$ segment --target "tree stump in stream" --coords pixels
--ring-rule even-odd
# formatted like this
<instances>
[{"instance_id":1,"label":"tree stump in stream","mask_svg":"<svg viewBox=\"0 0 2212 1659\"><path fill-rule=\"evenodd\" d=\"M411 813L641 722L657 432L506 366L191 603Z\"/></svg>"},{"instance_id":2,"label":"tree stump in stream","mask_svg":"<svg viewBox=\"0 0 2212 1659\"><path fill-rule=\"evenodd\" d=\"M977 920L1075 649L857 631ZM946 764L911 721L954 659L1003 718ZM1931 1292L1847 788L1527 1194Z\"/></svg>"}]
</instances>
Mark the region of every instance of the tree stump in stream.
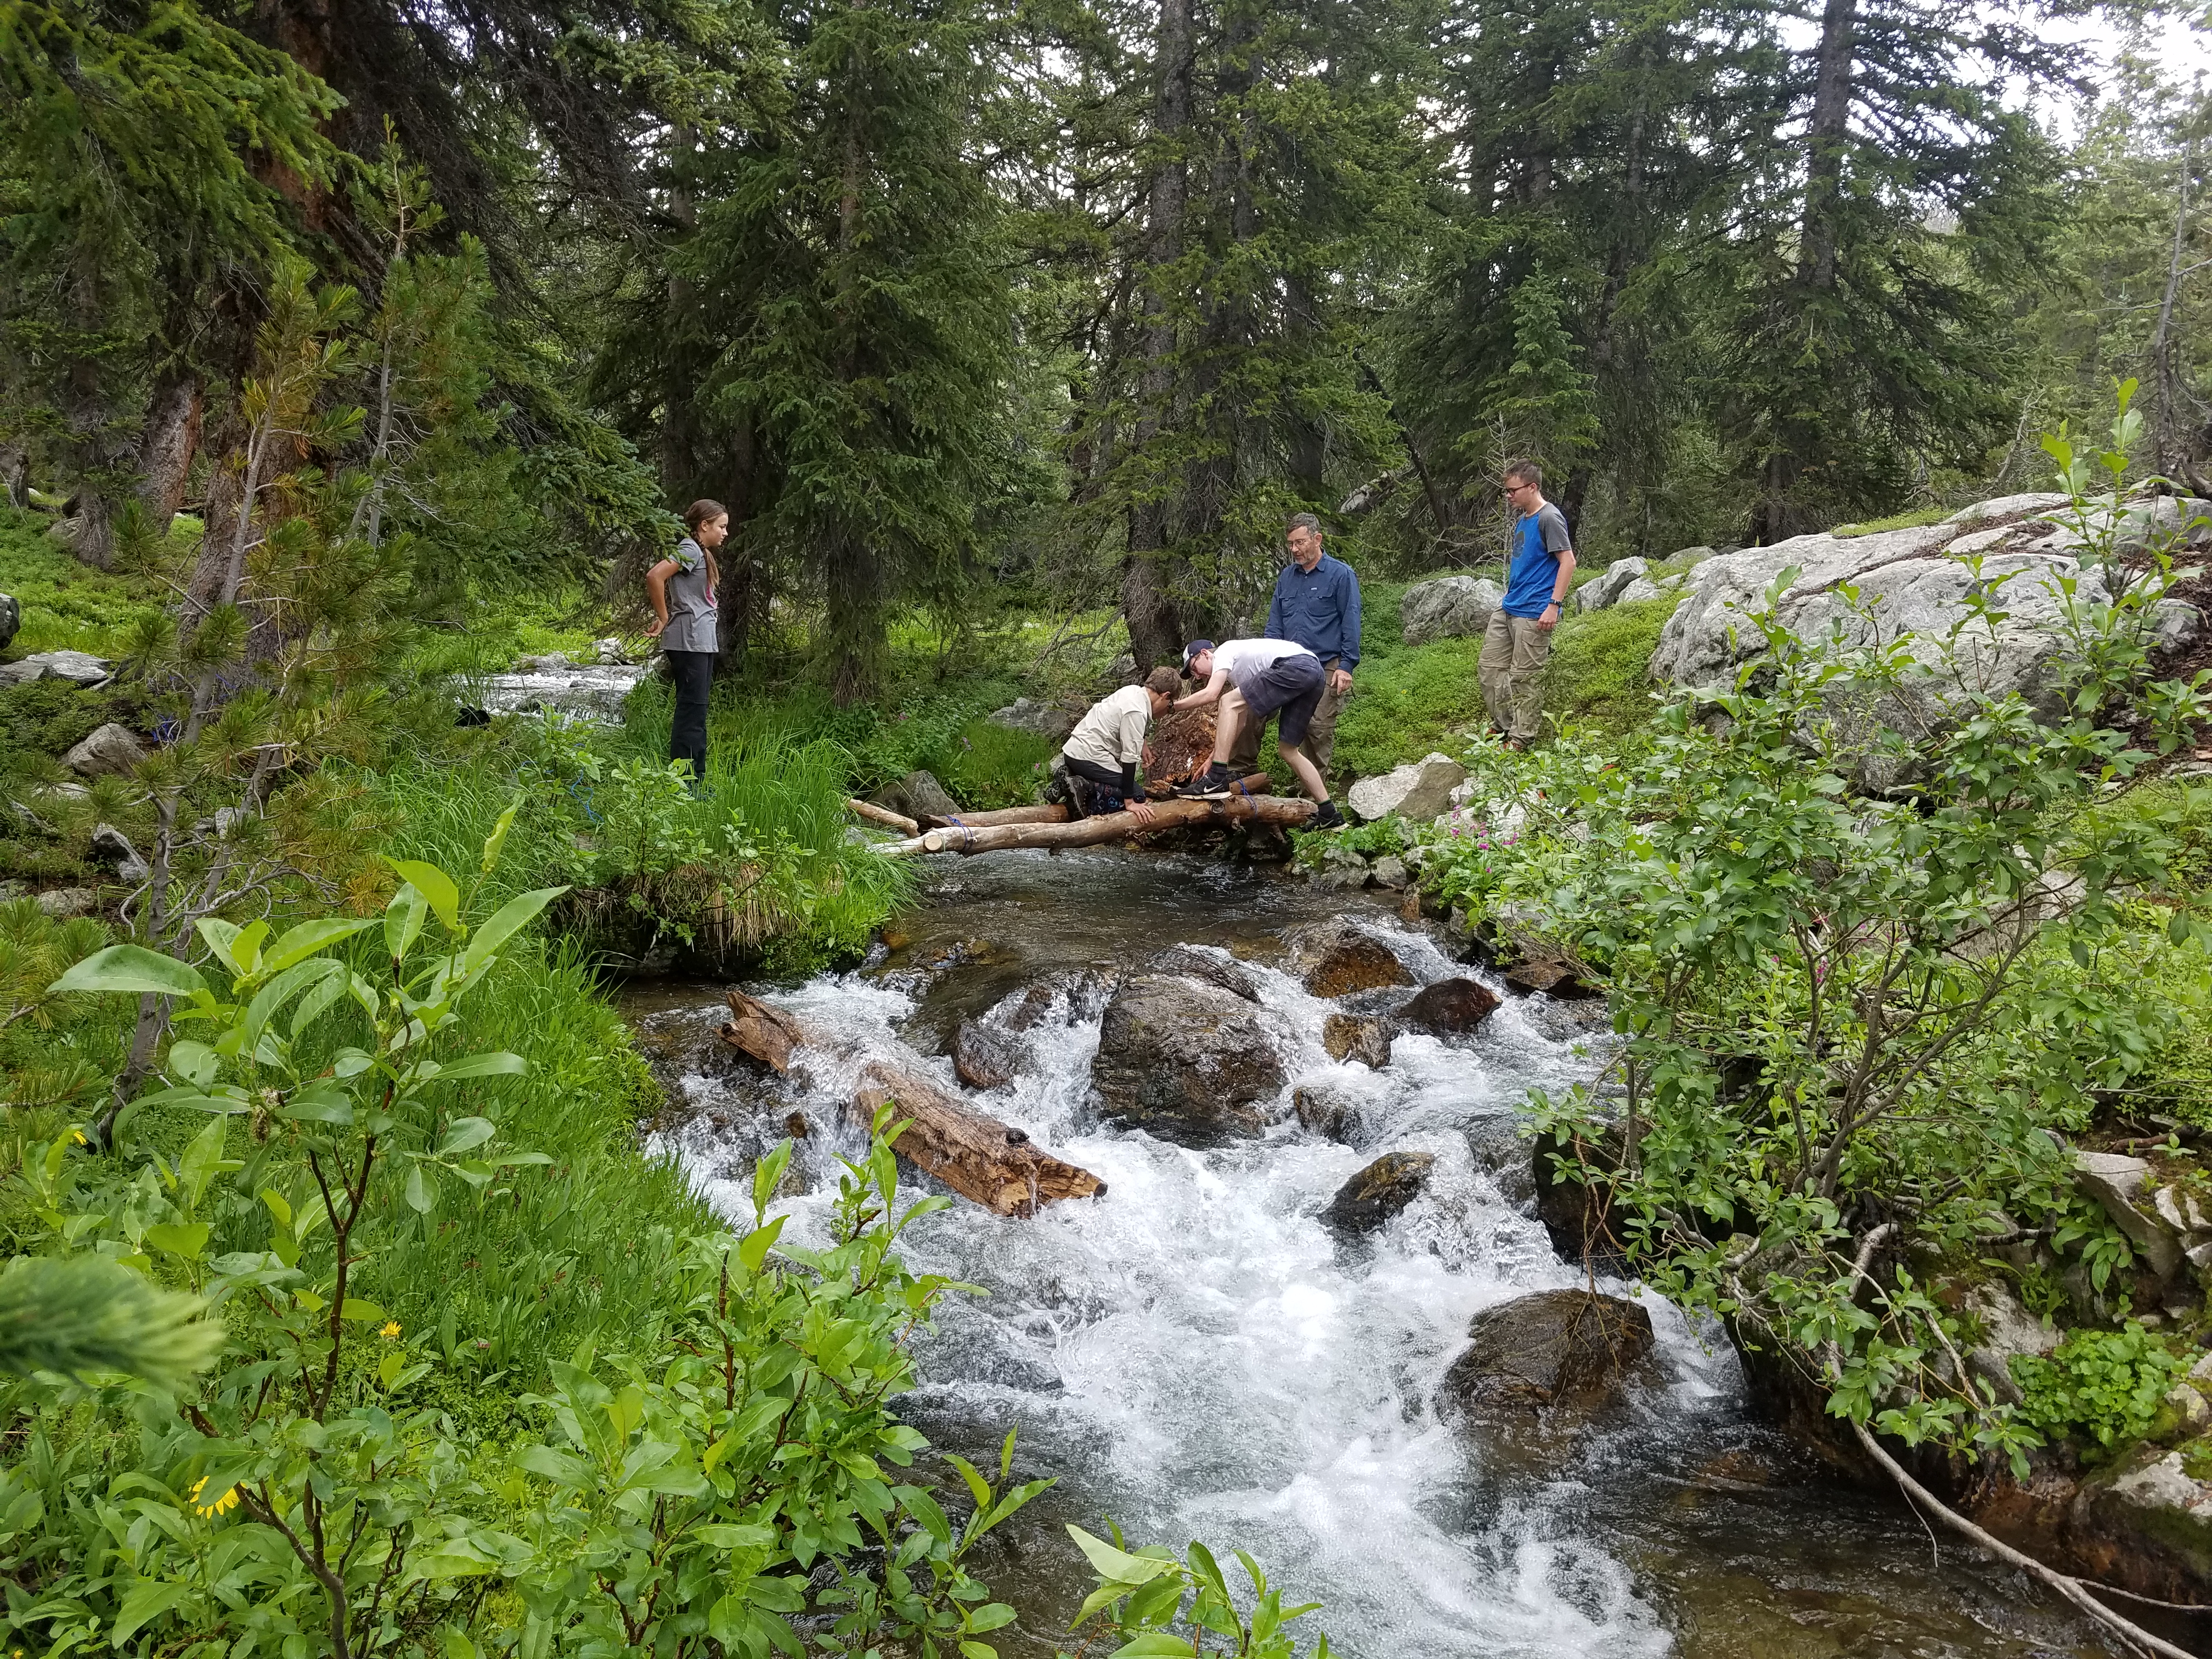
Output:
<instances>
[{"instance_id":1,"label":"tree stump in stream","mask_svg":"<svg viewBox=\"0 0 2212 1659\"><path fill-rule=\"evenodd\" d=\"M1086 1170L1054 1157L1032 1143L1026 1133L971 1107L923 1075L878 1060L867 1062L847 1109L848 1117L865 1133L884 1103L896 1101L895 1120L908 1123L895 1146L899 1156L962 1195L1002 1216L1031 1218L1042 1205L1066 1199L1104 1195L1107 1184ZM726 994L733 1018L720 1029L724 1040L780 1073L788 1073L796 1051L808 1047L833 1054L844 1047L787 1012L734 989Z\"/></svg>"}]
</instances>

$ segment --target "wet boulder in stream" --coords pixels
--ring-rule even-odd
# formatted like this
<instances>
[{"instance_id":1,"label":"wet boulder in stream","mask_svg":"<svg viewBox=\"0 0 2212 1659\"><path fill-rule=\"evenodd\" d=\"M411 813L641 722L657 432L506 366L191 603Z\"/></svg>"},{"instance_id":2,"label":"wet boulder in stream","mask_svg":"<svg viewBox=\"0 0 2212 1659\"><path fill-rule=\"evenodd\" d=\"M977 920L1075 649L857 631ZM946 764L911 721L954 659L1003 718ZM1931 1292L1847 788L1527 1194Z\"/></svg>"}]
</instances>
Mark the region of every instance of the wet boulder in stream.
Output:
<instances>
[{"instance_id":1,"label":"wet boulder in stream","mask_svg":"<svg viewBox=\"0 0 2212 1659\"><path fill-rule=\"evenodd\" d=\"M1339 1234L1363 1234L1376 1231L1413 1202L1424 1191L1437 1160L1434 1154L1422 1152L1398 1152L1387 1153L1353 1176L1338 1192L1322 1216L1325 1223Z\"/></svg>"},{"instance_id":2,"label":"wet boulder in stream","mask_svg":"<svg viewBox=\"0 0 2212 1659\"><path fill-rule=\"evenodd\" d=\"M1454 977L1424 987L1404 1007L1402 1017L1406 1027L1446 1038L1473 1034L1501 1006L1502 999L1480 983L1467 977Z\"/></svg>"},{"instance_id":3,"label":"wet boulder in stream","mask_svg":"<svg viewBox=\"0 0 2212 1659\"><path fill-rule=\"evenodd\" d=\"M1126 980L1105 1010L1091 1077L1107 1120L1187 1146L1204 1147L1261 1133L1267 1121L1260 1105L1279 1093L1286 1079L1280 1054L1290 1036L1279 1018L1213 983L1184 975L1146 973Z\"/></svg>"},{"instance_id":4,"label":"wet boulder in stream","mask_svg":"<svg viewBox=\"0 0 2212 1659\"><path fill-rule=\"evenodd\" d=\"M1330 998L1391 986L1413 984L1413 976L1383 943L1342 917L1334 917L1293 930L1285 939L1291 951L1291 968L1312 995Z\"/></svg>"},{"instance_id":5,"label":"wet boulder in stream","mask_svg":"<svg viewBox=\"0 0 2212 1659\"><path fill-rule=\"evenodd\" d=\"M1393 1038L1389 1020L1378 1016L1332 1013L1324 1019L1322 1042L1332 1059L1338 1060L1358 1060L1373 1070L1381 1070L1390 1063Z\"/></svg>"},{"instance_id":6,"label":"wet boulder in stream","mask_svg":"<svg viewBox=\"0 0 2212 1659\"><path fill-rule=\"evenodd\" d=\"M1018 1036L973 1019L963 1020L955 1035L951 1055L956 1073L966 1086L986 1090L1003 1087L1017 1077L1036 1069L1036 1055L1028 1042Z\"/></svg>"},{"instance_id":7,"label":"wet boulder in stream","mask_svg":"<svg viewBox=\"0 0 2212 1659\"><path fill-rule=\"evenodd\" d=\"M1178 975L1201 980L1256 1005L1260 1000L1258 989L1249 975L1225 951L1181 942L1164 951L1149 966L1151 973Z\"/></svg>"},{"instance_id":8,"label":"wet boulder in stream","mask_svg":"<svg viewBox=\"0 0 2212 1659\"><path fill-rule=\"evenodd\" d=\"M1577 1288L1539 1291L1484 1310L1469 1324L1470 1346L1454 1360L1440 1387L1439 1412L1473 1425L1507 1431L1571 1430L1621 1399L1627 1376L1653 1349L1655 1337L1649 1313L1635 1303Z\"/></svg>"}]
</instances>

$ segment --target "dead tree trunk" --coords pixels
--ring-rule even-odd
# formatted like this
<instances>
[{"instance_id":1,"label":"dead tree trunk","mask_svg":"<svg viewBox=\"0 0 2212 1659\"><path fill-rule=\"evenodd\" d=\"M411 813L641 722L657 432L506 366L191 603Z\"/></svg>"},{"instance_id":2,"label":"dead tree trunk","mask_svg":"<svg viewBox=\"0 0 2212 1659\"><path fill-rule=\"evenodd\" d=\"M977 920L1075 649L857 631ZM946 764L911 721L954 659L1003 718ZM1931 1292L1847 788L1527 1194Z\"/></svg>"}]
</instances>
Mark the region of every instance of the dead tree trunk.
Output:
<instances>
[{"instance_id":1,"label":"dead tree trunk","mask_svg":"<svg viewBox=\"0 0 2212 1659\"><path fill-rule=\"evenodd\" d=\"M915 833L922 829L948 827L957 824L976 828L1018 823L1057 823L1067 822L1068 810L1065 805L1038 805L958 814L956 818L940 815L924 815Z\"/></svg>"},{"instance_id":2,"label":"dead tree trunk","mask_svg":"<svg viewBox=\"0 0 2212 1659\"><path fill-rule=\"evenodd\" d=\"M1096 816L1073 823L1011 823L980 828L960 826L933 830L906 841L883 844L876 849L885 857L900 858L941 853L968 854L1001 850L1084 847L1168 830L1206 824L1255 822L1293 825L1304 823L1317 809L1312 801L1243 793L1224 800L1174 799L1152 803L1149 820L1142 823L1129 811ZM1256 776L1247 782L1265 786L1265 776Z\"/></svg>"},{"instance_id":3,"label":"dead tree trunk","mask_svg":"<svg viewBox=\"0 0 2212 1659\"><path fill-rule=\"evenodd\" d=\"M1103 1195L1107 1185L1087 1171L1050 1155L1031 1143L1026 1133L979 1111L925 1077L878 1060L867 1062L848 1107L848 1117L865 1132L885 1103L896 1103L894 1121L907 1124L895 1145L900 1157L961 1194L1002 1216L1032 1217L1042 1205L1066 1199ZM835 1054L841 1045L817 1035L793 1016L735 989L726 994L733 1019L720 1029L723 1040L781 1073L788 1073L797 1051L810 1047Z\"/></svg>"}]
</instances>

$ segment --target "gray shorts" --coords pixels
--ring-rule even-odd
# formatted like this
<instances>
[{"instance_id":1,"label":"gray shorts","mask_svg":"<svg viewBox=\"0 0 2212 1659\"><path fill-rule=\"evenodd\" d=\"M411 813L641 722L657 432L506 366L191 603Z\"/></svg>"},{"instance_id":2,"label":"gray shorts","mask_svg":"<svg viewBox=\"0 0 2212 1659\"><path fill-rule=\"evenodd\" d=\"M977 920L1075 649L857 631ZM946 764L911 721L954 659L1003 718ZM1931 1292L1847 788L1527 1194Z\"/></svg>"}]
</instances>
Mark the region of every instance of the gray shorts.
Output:
<instances>
[{"instance_id":1,"label":"gray shorts","mask_svg":"<svg viewBox=\"0 0 2212 1659\"><path fill-rule=\"evenodd\" d=\"M1325 674L1318 658L1304 652L1283 657L1264 666L1237 687L1256 723L1280 711L1278 744L1295 746L1303 743L1325 687Z\"/></svg>"}]
</instances>

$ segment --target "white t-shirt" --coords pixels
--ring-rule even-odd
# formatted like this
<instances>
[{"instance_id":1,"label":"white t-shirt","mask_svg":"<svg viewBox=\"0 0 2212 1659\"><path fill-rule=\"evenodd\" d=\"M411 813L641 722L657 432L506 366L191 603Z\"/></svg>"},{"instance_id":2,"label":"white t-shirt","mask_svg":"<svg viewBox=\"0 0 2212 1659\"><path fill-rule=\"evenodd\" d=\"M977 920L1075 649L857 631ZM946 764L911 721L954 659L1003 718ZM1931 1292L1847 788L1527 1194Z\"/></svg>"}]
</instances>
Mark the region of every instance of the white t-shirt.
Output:
<instances>
[{"instance_id":1,"label":"white t-shirt","mask_svg":"<svg viewBox=\"0 0 2212 1659\"><path fill-rule=\"evenodd\" d=\"M1291 655L1314 655L1309 648L1289 641L1262 638L1226 641L1215 646L1212 664L1216 672L1227 671L1231 683L1242 690L1249 677L1273 663Z\"/></svg>"},{"instance_id":2,"label":"white t-shirt","mask_svg":"<svg viewBox=\"0 0 2212 1659\"><path fill-rule=\"evenodd\" d=\"M1150 695L1142 684L1124 687L1093 706L1073 731L1063 748L1067 757L1111 769L1141 761L1144 739L1152 718Z\"/></svg>"}]
</instances>

